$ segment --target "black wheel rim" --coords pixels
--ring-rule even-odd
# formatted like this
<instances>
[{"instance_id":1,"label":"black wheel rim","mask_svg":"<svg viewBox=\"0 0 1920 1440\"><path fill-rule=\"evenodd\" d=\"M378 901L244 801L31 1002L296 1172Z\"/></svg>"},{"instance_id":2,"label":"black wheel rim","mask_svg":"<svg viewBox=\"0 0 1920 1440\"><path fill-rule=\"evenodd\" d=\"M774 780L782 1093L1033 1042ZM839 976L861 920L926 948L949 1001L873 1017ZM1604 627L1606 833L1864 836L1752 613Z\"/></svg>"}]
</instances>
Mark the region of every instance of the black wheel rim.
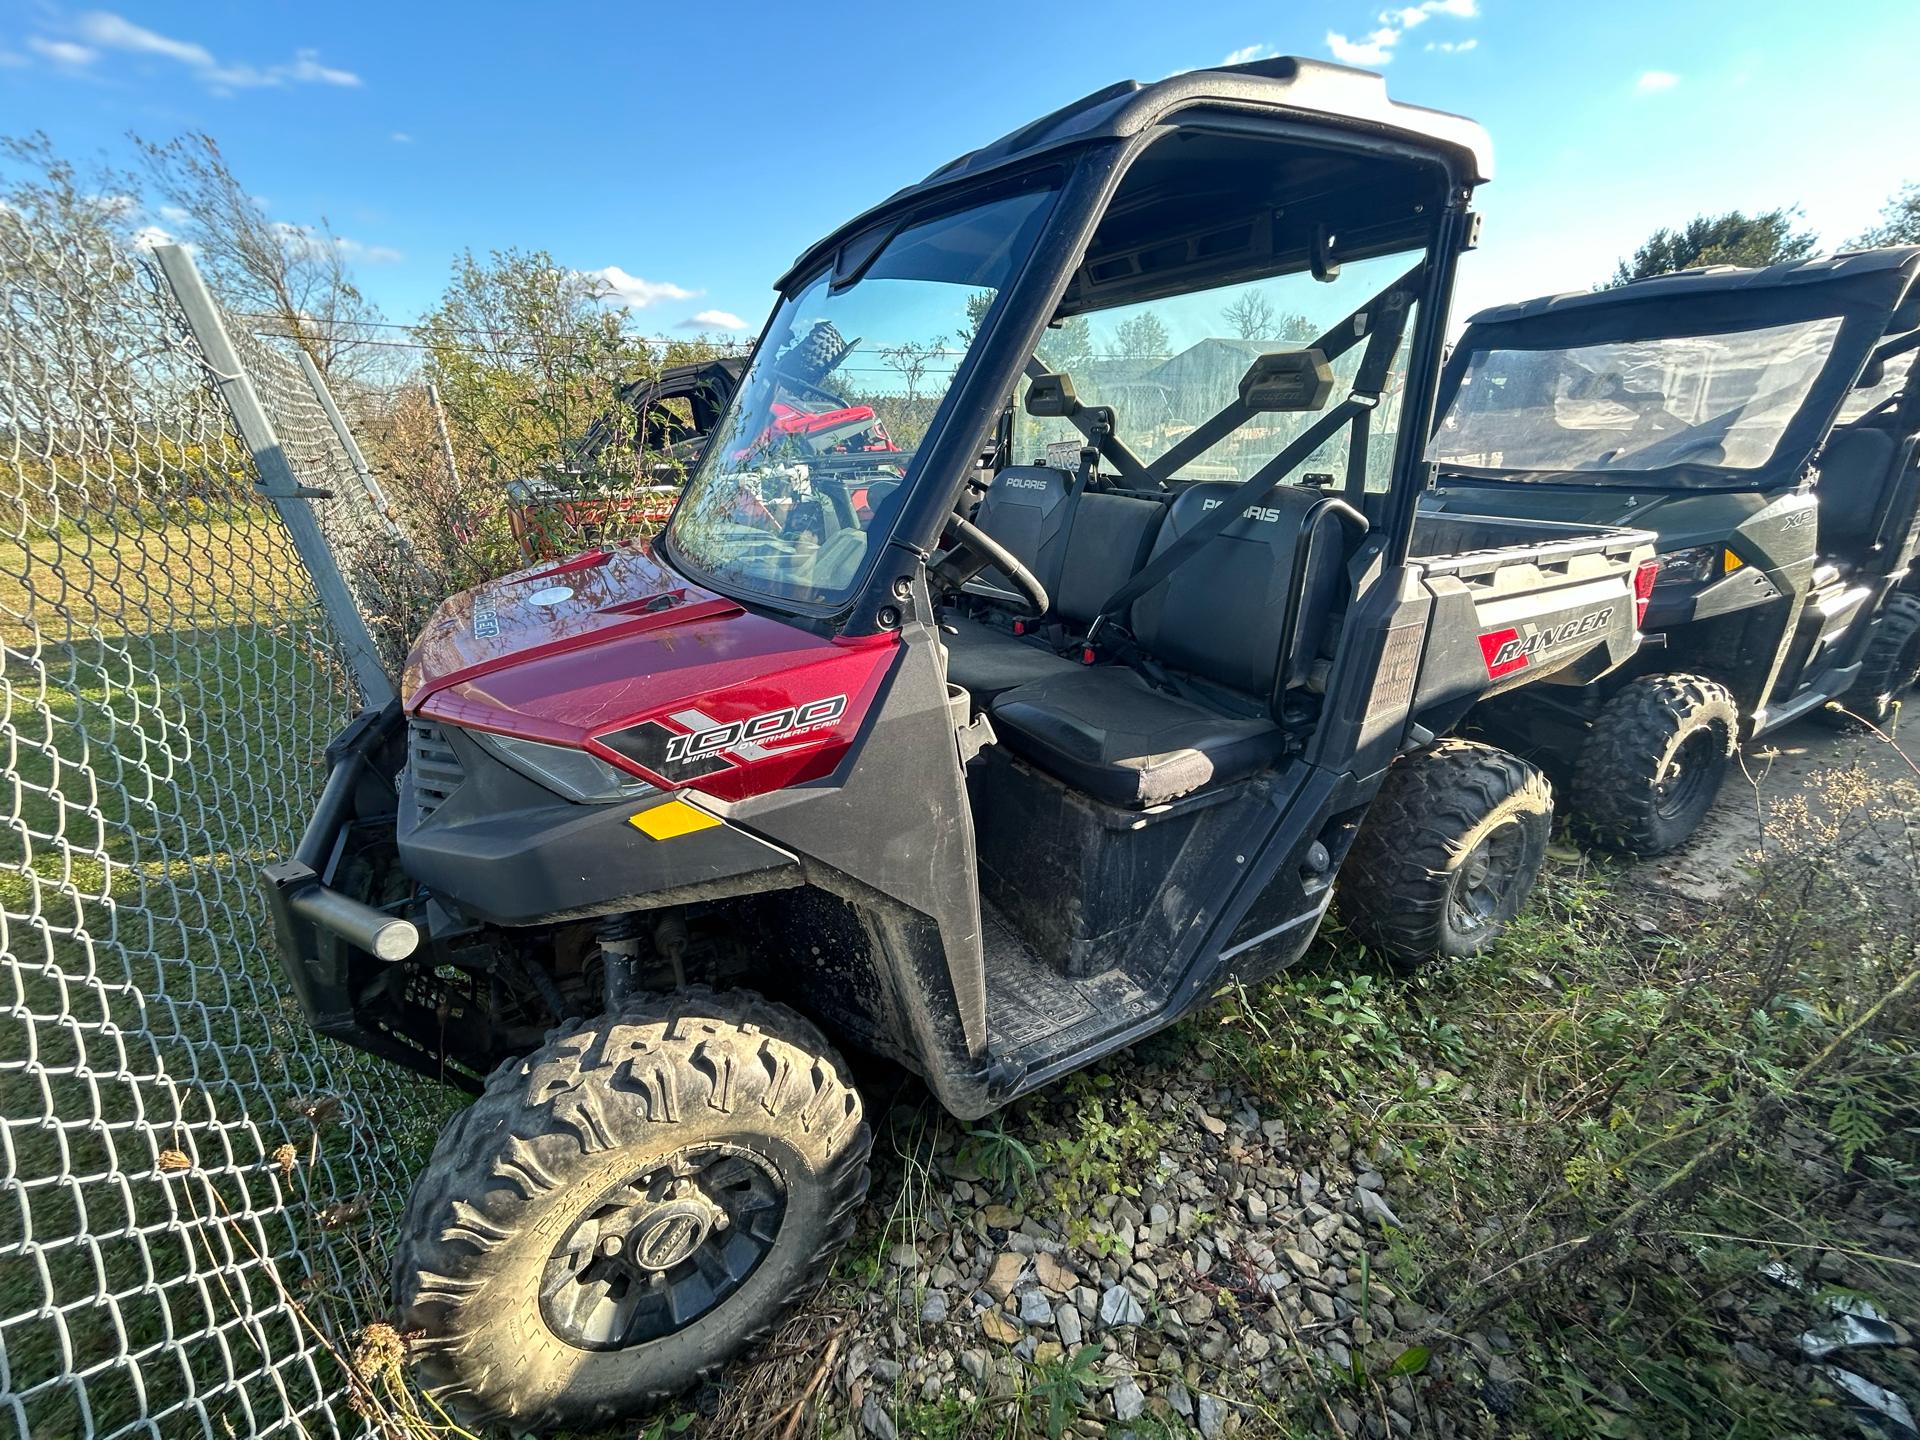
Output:
<instances>
[{"instance_id":1,"label":"black wheel rim","mask_svg":"<svg viewBox=\"0 0 1920 1440\"><path fill-rule=\"evenodd\" d=\"M1450 925L1457 934L1473 934L1498 922L1524 867L1526 840L1524 828L1518 820L1509 820L1488 833L1456 866L1450 879L1447 905Z\"/></svg>"},{"instance_id":2,"label":"black wheel rim","mask_svg":"<svg viewBox=\"0 0 1920 1440\"><path fill-rule=\"evenodd\" d=\"M543 1317L555 1336L583 1350L622 1350L676 1333L713 1310L739 1289L771 1249L784 1219L787 1192L776 1173L762 1157L735 1146L716 1144L688 1148L636 1170L592 1202L552 1252L542 1277L539 1300Z\"/></svg>"},{"instance_id":3,"label":"black wheel rim","mask_svg":"<svg viewBox=\"0 0 1920 1440\"><path fill-rule=\"evenodd\" d=\"M1721 750L1711 729L1700 729L1685 737L1655 777L1656 811L1663 820L1674 820L1686 817L1710 798L1708 791L1716 768L1714 761Z\"/></svg>"}]
</instances>

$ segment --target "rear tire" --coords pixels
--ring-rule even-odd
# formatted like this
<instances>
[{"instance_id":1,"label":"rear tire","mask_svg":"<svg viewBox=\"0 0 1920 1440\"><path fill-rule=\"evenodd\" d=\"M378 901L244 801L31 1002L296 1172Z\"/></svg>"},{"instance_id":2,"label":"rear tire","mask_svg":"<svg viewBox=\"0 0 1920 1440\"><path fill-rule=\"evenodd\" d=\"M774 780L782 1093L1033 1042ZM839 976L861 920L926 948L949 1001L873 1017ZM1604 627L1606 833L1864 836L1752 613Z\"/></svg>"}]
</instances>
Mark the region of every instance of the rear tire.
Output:
<instances>
[{"instance_id":1,"label":"rear tire","mask_svg":"<svg viewBox=\"0 0 1920 1440\"><path fill-rule=\"evenodd\" d=\"M1728 688L1697 675L1649 675L1628 683L1600 710L1575 766L1571 796L1576 823L1584 838L1599 848L1642 857L1665 854L1689 839L1711 809L1737 747L1740 709Z\"/></svg>"},{"instance_id":2,"label":"rear tire","mask_svg":"<svg viewBox=\"0 0 1920 1440\"><path fill-rule=\"evenodd\" d=\"M409 1200L393 1268L399 1329L423 1334L412 1346L421 1382L467 1423L530 1432L564 1425L597 1428L686 1389L771 1328L789 1308L817 1287L848 1238L867 1189L871 1136L844 1064L813 1025L786 1008L740 990L718 996L698 987L558 1031L540 1051L495 1070L481 1098L451 1121Z\"/></svg>"},{"instance_id":3,"label":"rear tire","mask_svg":"<svg viewBox=\"0 0 1920 1440\"><path fill-rule=\"evenodd\" d=\"M1423 960L1436 954L1462 958L1483 951L1496 941L1524 902L1544 860L1553 822L1552 788L1537 767L1494 747L1464 740L1444 740L1400 759L1392 766L1340 873L1341 912L1349 928L1365 942L1404 960Z\"/></svg>"},{"instance_id":4,"label":"rear tire","mask_svg":"<svg viewBox=\"0 0 1920 1440\"><path fill-rule=\"evenodd\" d=\"M1875 634L1863 658L1861 673L1840 702L1847 710L1879 727L1892 717L1895 704L1920 681L1920 597L1897 593L1888 598L1878 621Z\"/></svg>"}]
</instances>

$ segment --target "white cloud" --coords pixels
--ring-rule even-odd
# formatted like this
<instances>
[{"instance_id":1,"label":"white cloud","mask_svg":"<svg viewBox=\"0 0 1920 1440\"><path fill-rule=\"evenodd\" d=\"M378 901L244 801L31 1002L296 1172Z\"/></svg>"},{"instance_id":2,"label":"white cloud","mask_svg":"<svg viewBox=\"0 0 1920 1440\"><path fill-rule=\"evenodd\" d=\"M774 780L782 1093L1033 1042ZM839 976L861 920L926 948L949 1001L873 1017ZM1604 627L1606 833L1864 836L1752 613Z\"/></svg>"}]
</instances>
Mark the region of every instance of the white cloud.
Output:
<instances>
[{"instance_id":1,"label":"white cloud","mask_svg":"<svg viewBox=\"0 0 1920 1440\"><path fill-rule=\"evenodd\" d=\"M215 66L213 56L201 45L169 38L148 30L112 13L94 12L82 16L77 25L83 38L100 47L138 53L157 54L203 70Z\"/></svg>"},{"instance_id":2,"label":"white cloud","mask_svg":"<svg viewBox=\"0 0 1920 1440\"><path fill-rule=\"evenodd\" d=\"M710 309L699 312L678 324L677 328L689 330L737 330L747 328L747 321L731 313L716 309Z\"/></svg>"},{"instance_id":3,"label":"white cloud","mask_svg":"<svg viewBox=\"0 0 1920 1440\"><path fill-rule=\"evenodd\" d=\"M364 82L353 72L326 67L318 63L316 50L301 50L291 64L267 66L263 69L244 62L199 72L199 78L217 92L225 89L284 88L290 84L321 83L345 87L358 87Z\"/></svg>"},{"instance_id":4,"label":"white cloud","mask_svg":"<svg viewBox=\"0 0 1920 1440\"><path fill-rule=\"evenodd\" d=\"M1657 70L1649 70L1640 75L1635 84L1636 91L1643 93L1657 93L1673 89L1680 81L1680 77L1674 73Z\"/></svg>"},{"instance_id":5,"label":"white cloud","mask_svg":"<svg viewBox=\"0 0 1920 1440\"><path fill-rule=\"evenodd\" d=\"M597 271L587 273L605 282L616 298L636 308L643 308L664 300L682 300L694 297L698 292L686 289L668 282L649 282L639 277L630 275L618 266L609 266Z\"/></svg>"},{"instance_id":6,"label":"white cloud","mask_svg":"<svg viewBox=\"0 0 1920 1440\"><path fill-rule=\"evenodd\" d=\"M29 38L26 42L29 48L51 60L70 66L86 66L98 57L98 52L73 42L50 40L36 36Z\"/></svg>"},{"instance_id":7,"label":"white cloud","mask_svg":"<svg viewBox=\"0 0 1920 1440\"><path fill-rule=\"evenodd\" d=\"M77 32L89 45L37 36L28 40L28 46L48 58L70 66L86 66L98 58L101 49L158 57L184 64L211 93L223 95L238 89L281 88L308 83L357 88L363 83L357 73L321 64L317 50L299 49L291 62L260 67L247 62L220 63L206 47L194 42L163 35L110 12L88 12L77 21Z\"/></svg>"},{"instance_id":8,"label":"white cloud","mask_svg":"<svg viewBox=\"0 0 1920 1440\"><path fill-rule=\"evenodd\" d=\"M1385 64L1391 59L1392 46L1400 39L1401 31L1391 27L1382 27L1356 41L1350 40L1343 33L1327 31L1326 42L1335 59L1347 64L1363 66Z\"/></svg>"},{"instance_id":9,"label":"white cloud","mask_svg":"<svg viewBox=\"0 0 1920 1440\"><path fill-rule=\"evenodd\" d=\"M371 264L396 263L404 259L402 252L386 247L375 245L367 245L346 237L336 237L335 244L340 254L345 258Z\"/></svg>"},{"instance_id":10,"label":"white cloud","mask_svg":"<svg viewBox=\"0 0 1920 1440\"><path fill-rule=\"evenodd\" d=\"M149 224L140 227L134 231L131 237L131 242L138 250L150 252L157 246L173 243L174 237L167 231L156 225Z\"/></svg>"},{"instance_id":11,"label":"white cloud","mask_svg":"<svg viewBox=\"0 0 1920 1440\"><path fill-rule=\"evenodd\" d=\"M1437 51L1443 53L1463 53L1477 48L1477 39L1469 39L1461 42L1429 42L1425 48L1429 51Z\"/></svg>"},{"instance_id":12,"label":"white cloud","mask_svg":"<svg viewBox=\"0 0 1920 1440\"><path fill-rule=\"evenodd\" d=\"M397 131L392 133L390 138L393 143L409 144L413 143L413 137L409 134Z\"/></svg>"},{"instance_id":13,"label":"white cloud","mask_svg":"<svg viewBox=\"0 0 1920 1440\"><path fill-rule=\"evenodd\" d=\"M1254 44L1236 50L1228 54L1220 63L1228 66L1242 64L1258 58L1265 47L1260 44Z\"/></svg>"},{"instance_id":14,"label":"white cloud","mask_svg":"<svg viewBox=\"0 0 1920 1440\"><path fill-rule=\"evenodd\" d=\"M1334 57L1344 63L1366 66L1387 64L1392 58L1394 48L1407 31L1426 22L1431 16L1444 15L1460 19L1474 18L1478 13L1476 0L1421 0L1421 3L1385 10L1378 15L1379 27L1357 39L1351 39L1343 33L1329 30L1325 41ZM1430 44L1425 48L1451 51L1472 48L1474 41Z\"/></svg>"}]
</instances>

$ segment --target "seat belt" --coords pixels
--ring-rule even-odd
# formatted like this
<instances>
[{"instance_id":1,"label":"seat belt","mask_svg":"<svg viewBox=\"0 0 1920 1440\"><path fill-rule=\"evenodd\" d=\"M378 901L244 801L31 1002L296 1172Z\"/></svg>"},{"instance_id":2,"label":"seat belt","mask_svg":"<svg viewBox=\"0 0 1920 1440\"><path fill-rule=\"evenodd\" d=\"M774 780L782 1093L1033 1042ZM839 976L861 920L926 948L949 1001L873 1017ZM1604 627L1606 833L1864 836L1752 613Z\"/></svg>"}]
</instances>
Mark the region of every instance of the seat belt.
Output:
<instances>
[{"instance_id":1,"label":"seat belt","mask_svg":"<svg viewBox=\"0 0 1920 1440\"><path fill-rule=\"evenodd\" d=\"M1106 623L1191 558L1241 516L1245 509L1258 504L1294 469L1354 417L1372 410L1378 398L1353 394L1317 422L1251 477L1236 487L1195 525L1109 597L1088 631L1087 642L1093 644Z\"/></svg>"},{"instance_id":2,"label":"seat belt","mask_svg":"<svg viewBox=\"0 0 1920 1440\"><path fill-rule=\"evenodd\" d=\"M1383 322L1369 326L1368 345L1360 363L1350 395L1203 516L1201 520L1109 597L1087 633L1091 645L1108 621L1161 582L1238 519L1246 509L1259 504L1295 468L1350 421L1367 424L1385 385L1409 309L1398 281L1372 303L1385 312Z\"/></svg>"},{"instance_id":3,"label":"seat belt","mask_svg":"<svg viewBox=\"0 0 1920 1440\"><path fill-rule=\"evenodd\" d=\"M1046 582L1056 613L1060 602L1062 577L1080 501L1092 480L1098 457L1098 441L1090 435L1088 445L1081 450L1081 465L1069 487L1063 503L1064 509L1057 537L1055 559Z\"/></svg>"},{"instance_id":4,"label":"seat belt","mask_svg":"<svg viewBox=\"0 0 1920 1440\"><path fill-rule=\"evenodd\" d=\"M1405 299L1396 306L1392 298L1397 294L1409 298L1415 294L1424 268L1424 260L1326 331L1306 348L1319 349L1330 363L1346 353L1359 340L1377 335L1380 325L1372 323L1375 316L1399 308L1404 323ZM1257 413L1236 399L1146 467L1148 476L1159 485L1186 465L1252 419ZM1355 390L1365 388L1356 381Z\"/></svg>"}]
</instances>

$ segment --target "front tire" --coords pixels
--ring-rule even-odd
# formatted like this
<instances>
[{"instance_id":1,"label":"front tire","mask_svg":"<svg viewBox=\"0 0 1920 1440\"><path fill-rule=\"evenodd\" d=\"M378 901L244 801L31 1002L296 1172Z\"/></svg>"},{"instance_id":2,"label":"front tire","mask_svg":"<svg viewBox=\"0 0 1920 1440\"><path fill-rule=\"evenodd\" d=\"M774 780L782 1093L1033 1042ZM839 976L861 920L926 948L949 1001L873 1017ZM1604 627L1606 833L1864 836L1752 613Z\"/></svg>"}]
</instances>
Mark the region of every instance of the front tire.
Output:
<instances>
[{"instance_id":1,"label":"front tire","mask_svg":"<svg viewBox=\"0 0 1920 1440\"><path fill-rule=\"evenodd\" d=\"M1894 705L1920 681L1920 598L1898 592L1889 598L1877 623L1874 637L1863 657L1860 675L1840 702L1847 710L1879 727L1892 717Z\"/></svg>"},{"instance_id":2,"label":"front tire","mask_svg":"<svg viewBox=\"0 0 1920 1440\"><path fill-rule=\"evenodd\" d=\"M1463 740L1444 740L1395 762L1370 810L1341 873L1341 910L1347 924L1362 940L1403 960L1470 956L1491 947L1518 912L1540 870L1552 830L1553 790L1543 774L1528 762L1491 746Z\"/></svg>"},{"instance_id":3,"label":"front tire","mask_svg":"<svg viewBox=\"0 0 1920 1440\"><path fill-rule=\"evenodd\" d=\"M684 1390L770 1328L817 1285L848 1238L867 1189L871 1135L843 1062L814 1027L792 1011L743 990L717 995L698 987L558 1031L540 1051L496 1069L479 1101L452 1120L410 1197L393 1268L400 1330L423 1333L413 1346L421 1381L464 1421L525 1431L611 1422Z\"/></svg>"},{"instance_id":4,"label":"front tire","mask_svg":"<svg viewBox=\"0 0 1920 1440\"><path fill-rule=\"evenodd\" d=\"M1686 841L1703 821L1718 794L1738 745L1739 707L1728 688L1697 675L1650 675L1630 682L1601 708L1575 766L1571 796L1577 823L1585 839L1600 848L1643 857L1665 854Z\"/></svg>"}]
</instances>

